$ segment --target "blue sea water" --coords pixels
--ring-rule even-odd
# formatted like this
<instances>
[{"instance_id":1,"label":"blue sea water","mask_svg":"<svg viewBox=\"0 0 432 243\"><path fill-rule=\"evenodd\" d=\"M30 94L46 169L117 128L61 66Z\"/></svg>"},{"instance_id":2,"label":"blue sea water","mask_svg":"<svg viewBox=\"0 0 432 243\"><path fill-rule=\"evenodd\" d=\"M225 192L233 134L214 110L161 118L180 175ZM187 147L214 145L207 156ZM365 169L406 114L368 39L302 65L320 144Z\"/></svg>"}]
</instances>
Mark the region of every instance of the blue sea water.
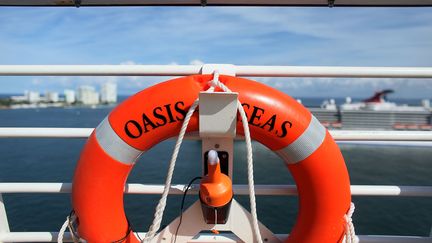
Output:
<instances>
[{"instance_id":1,"label":"blue sea water","mask_svg":"<svg viewBox=\"0 0 432 243\"><path fill-rule=\"evenodd\" d=\"M86 139L51 139L5 138L0 140L0 182L71 182L75 165ZM371 185L423 185L432 186L432 149L423 147L400 147L340 145L349 170L352 184ZM358 234L429 235L432 223L432 198L410 197L362 197L354 196L353 201L357 207L353 218ZM57 231L71 209L70 194L3 194L8 215L11 231ZM112 107L101 107L96 109L78 108L67 109L61 108L18 110L0 110L0 127L95 127L110 111ZM272 230L277 233L288 233L295 221L298 206L296 196L257 196L258 218ZM173 149L174 141L169 140L159 144L146 153L137 164L128 179L128 183L164 183L168 163ZM293 180L279 158L260 144L254 142L255 176L257 184L292 184ZM126 212L135 228L140 231L147 231L152 220L154 211L159 195L125 195ZM192 178L200 175L200 143L196 141L184 141L177 164L173 183L186 183ZM234 183L246 184L246 163L244 142L235 142ZM163 224L166 224L178 215L181 196L170 196ZM249 204L247 195L235 197L247 208ZM188 205L196 200L198 196L190 195L187 201Z\"/></svg>"}]
</instances>

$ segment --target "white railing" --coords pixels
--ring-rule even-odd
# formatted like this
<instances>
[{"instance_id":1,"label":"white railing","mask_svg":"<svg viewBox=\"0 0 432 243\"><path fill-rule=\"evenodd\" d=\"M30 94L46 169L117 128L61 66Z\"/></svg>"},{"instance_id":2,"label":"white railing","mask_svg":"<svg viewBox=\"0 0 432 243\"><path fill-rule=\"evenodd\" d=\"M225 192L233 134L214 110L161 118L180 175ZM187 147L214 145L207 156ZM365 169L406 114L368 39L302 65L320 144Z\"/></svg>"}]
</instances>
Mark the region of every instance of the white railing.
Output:
<instances>
[{"instance_id":1,"label":"white railing","mask_svg":"<svg viewBox=\"0 0 432 243\"><path fill-rule=\"evenodd\" d=\"M85 65L0 65L0 76L117 76L179 76L205 73L215 67L219 67L237 76L260 77L340 77L363 78L432 78L432 68L406 67L305 67L283 66L245 66L223 65ZM57 237L58 232L9 232L8 220L2 197L2 193L71 193L71 183L0 183L0 242L53 242ZM330 133L339 142L399 144L432 145L432 131L341 131L335 130ZM0 138L87 138L94 128L61 128L1 127L0 132ZM351 190L353 196L398 196L421 197L432 197L432 186L364 185L352 185ZM374 236L364 235L359 237L361 242L432 242L432 237L402 236ZM256 185L256 195L296 195L297 191L295 185ZM126 184L125 193L138 194L162 194L163 185ZM237 195L246 195L248 191L246 185L235 185L234 190ZM173 194L183 194L185 185L174 185L169 192ZM190 192L197 193L197 185ZM189 139L196 139L195 135L190 135ZM280 235L281 238L287 235Z\"/></svg>"},{"instance_id":2,"label":"white railing","mask_svg":"<svg viewBox=\"0 0 432 243\"><path fill-rule=\"evenodd\" d=\"M368 131L346 130L330 130L331 134L338 144L372 145L401 146L426 147L432 147L432 131ZM37 127L0 127L0 138L87 138L93 130L93 128L51 128L47 127L43 128ZM190 133L185 136L185 139L192 140L196 140L200 139L197 133ZM237 136L236 139L243 140L242 136Z\"/></svg>"},{"instance_id":3,"label":"white railing","mask_svg":"<svg viewBox=\"0 0 432 243\"><path fill-rule=\"evenodd\" d=\"M432 186L384 186L362 185L351 185L351 191L353 196L385 196L432 197ZM0 197L2 193L70 193L72 188L72 183L0 183ZM58 232L9 232L5 230L0 233L0 242L55 242L57 238ZM378 242L382 243L399 242L411 242L416 243L431 242L432 237L406 236L381 236L359 235L360 243L366 243ZM256 185L255 188L256 195L271 195L275 196L286 195L297 195L296 185ZM127 194L162 194L164 185L126 184L124 191ZM170 194L179 195L183 194L187 185L182 184L172 185L170 189ZM235 195L248 195L249 191L247 185L233 185ZM190 194L197 194L199 185L193 185L190 190ZM66 233L65 242L72 242L70 235ZM283 240L287 235L277 235ZM139 233L143 236L146 233ZM6 210L3 215L6 216Z\"/></svg>"},{"instance_id":4,"label":"white railing","mask_svg":"<svg viewBox=\"0 0 432 243\"><path fill-rule=\"evenodd\" d=\"M432 131L392 131L348 130L331 130L329 131L335 140L340 141L425 141L423 142L432 141ZM0 138L86 138L90 135L94 128L69 128L47 127L43 128L39 127L0 127ZM192 139L199 139L198 135L192 134L187 138Z\"/></svg>"},{"instance_id":5,"label":"white railing","mask_svg":"<svg viewBox=\"0 0 432 243\"><path fill-rule=\"evenodd\" d=\"M428 67L353 67L343 66L339 67L319 66L249 66L219 65L207 64L205 65L0 65L0 76L183 76L188 75L201 74L203 69L220 66L224 69L228 69L237 76L252 77L323 77L368 78L432 78L432 68Z\"/></svg>"},{"instance_id":6,"label":"white railing","mask_svg":"<svg viewBox=\"0 0 432 243\"><path fill-rule=\"evenodd\" d=\"M392 196L415 197L432 197L432 186L405 186L387 185L383 186L369 185L351 185L351 194L354 196ZM0 193L71 193L72 183L0 183ZM269 195L276 196L297 195L297 190L295 185L255 185L255 191L256 195ZM127 194L162 194L165 185L133 184L126 184L124 191ZM187 185L183 184L178 184L176 185L172 185L169 192L174 195L183 195ZM233 190L236 195L249 195L248 186L246 185L233 185ZM193 185L189 191L190 194L198 194L199 185Z\"/></svg>"}]
</instances>

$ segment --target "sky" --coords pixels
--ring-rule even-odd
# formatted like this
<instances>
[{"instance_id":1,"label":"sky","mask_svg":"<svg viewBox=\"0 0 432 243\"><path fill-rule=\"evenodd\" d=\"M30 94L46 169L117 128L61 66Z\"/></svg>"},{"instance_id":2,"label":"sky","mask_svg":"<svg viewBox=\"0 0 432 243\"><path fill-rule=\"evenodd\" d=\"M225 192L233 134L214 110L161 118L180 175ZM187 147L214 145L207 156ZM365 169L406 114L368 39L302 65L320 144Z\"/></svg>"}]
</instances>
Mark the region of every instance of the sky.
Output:
<instances>
[{"instance_id":1,"label":"sky","mask_svg":"<svg viewBox=\"0 0 432 243\"><path fill-rule=\"evenodd\" d=\"M127 65L144 64L189 64L216 63L243 65L277 65L358 66L410 66L432 67L432 8L288 8L270 7L266 8L250 7L182 7L56 8L24 8L2 7L0 11L0 65L15 64L119 64ZM397 92L392 97L407 98L432 98L432 80L416 79L276 78L255 78L295 97L365 97L379 89L392 88ZM0 93L21 93L26 90L63 92L64 89L74 89L83 84L99 87L102 82L117 82L120 94L131 94L171 77L41 77L0 77Z\"/></svg>"}]
</instances>

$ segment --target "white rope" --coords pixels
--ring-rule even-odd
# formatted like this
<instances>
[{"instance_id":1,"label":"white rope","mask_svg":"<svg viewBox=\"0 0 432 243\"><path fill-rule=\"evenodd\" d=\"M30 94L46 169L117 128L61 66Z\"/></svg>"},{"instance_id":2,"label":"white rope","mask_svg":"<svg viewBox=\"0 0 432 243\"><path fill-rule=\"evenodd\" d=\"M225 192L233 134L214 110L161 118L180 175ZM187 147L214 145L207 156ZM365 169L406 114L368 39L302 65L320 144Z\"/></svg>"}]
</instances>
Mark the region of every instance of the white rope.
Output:
<instances>
[{"instance_id":1,"label":"white rope","mask_svg":"<svg viewBox=\"0 0 432 243\"><path fill-rule=\"evenodd\" d=\"M249 128L247 118L244 110L242 105L240 101L236 101L238 102L238 110L242 119L242 123L244 132L245 139L247 152L247 158L248 180L249 190L250 202L254 233L255 233L256 242L262 243L262 239L259 228L257 212L256 211L256 203L254 186L253 165L253 159L252 146ZM224 92L231 92L231 90L227 88L224 84L219 81L219 73L215 71L213 80L211 82L211 86L217 87L221 88Z\"/></svg>"},{"instance_id":2,"label":"white rope","mask_svg":"<svg viewBox=\"0 0 432 243\"><path fill-rule=\"evenodd\" d=\"M64 235L65 232L68 227L69 223L69 216L67 216L66 220L62 226L58 234L57 241L59 243L63 243L63 239Z\"/></svg>"},{"instance_id":3,"label":"white rope","mask_svg":"<svg viewBox=\"0 0 432 243\"><path fill-rule=\"evenodd\" d=\"M352 216L354 212L355 208L355 207L354 203L351 202L350 208L347 214L344 215L345 223L346 221L345 230L345 236L343 242L344 243L357 243L359 242L359 238L356 236L355 231L354 225L352 221Z\"/></svg>"},{"instance_id":4,"label":"white rope","mask_svg":"<svg viewBox=\"0 0 432 243\"><path fill-rule=\"evenodd\" d=\"M157 231L159 230L166 204L168 193L171 186L171 181L173 174L177 157L189 122L200 100L196 99L190 108L183 122L173 153L169 166L164 190L161 198L156 208L153 222L149 229L149 230L142 242L150 242L154 237ZM245 135L247 152L248 170L248 177L250 198L251 210L253 221L253 226L256 238L258 243L262 243L261 236L259 229L256 210L256 205L253 174L253 166L252 147L249 129L246 114L239 100L238 102L238 109L241 116ZM226 86L219 81L219 74L216 70L214 73L213 79L210 83L210 88L205 92L213 92L215 87L219 87L225 92L231 92Z\"/></svg>"},{"instance_id":5,"label":"white rope","mask_svg":"<svg viewBox=\"0 0 432 243\"><path fill-rule=\"evenodd\" d=\"M72 225L76 218L76 216L72 214L72 216L70 215L67 216L66 220L62 226L58 234L57 241L59 243L63 243L64 234L65 234L67 228L71 232L71 236L74 243L78 243L79 241L80 240L75 237L75 233L73 230Z\"/></svg>"},{"instance_id":6,"label":"white rope","mask_svg":"<svg viewBox=\"0 0 432 243\"><path fill-rule=\"evenodd\" d=\"M175 146L169 166L167 176L163 193L160 200L158 204L154 215L154 219L150 227L148 232L144 238L142 242L148 242L154 237L156 232L159 230L166 204L168 193L171 186L171 182L174 170L177 157L188 125L191 118L198 104L199 99L196 99L190 108L184 120L177 140Z\"/></svg>"}]
</instances>

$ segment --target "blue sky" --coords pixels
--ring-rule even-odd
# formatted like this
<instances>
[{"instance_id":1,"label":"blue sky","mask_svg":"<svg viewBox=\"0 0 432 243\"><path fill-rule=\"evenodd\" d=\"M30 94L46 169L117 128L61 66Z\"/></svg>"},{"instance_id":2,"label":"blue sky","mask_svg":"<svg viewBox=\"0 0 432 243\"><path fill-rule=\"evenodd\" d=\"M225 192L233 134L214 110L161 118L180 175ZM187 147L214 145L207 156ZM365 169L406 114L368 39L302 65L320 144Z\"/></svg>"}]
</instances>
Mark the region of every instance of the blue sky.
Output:
<instances>
[{"instance_id":1,"label":"blue sky","mask_svg":"<svg viewBox=\"0 0 432 243\"><path fill-rule=\"evenodd\" d=\"M195 7L187 8L165 7L145 7L133 8L112 8L0 8L0 64L174 64L227 63L242 65L289 65L384 66L432 66L432 8L243 8ZM368 96L371 92L384 88L396 88L395 97L432 98L432 80L400 79L352 79L270 78L260 78L259 80L282 90L293 96L323 97ZM98 85L108 80L117 82L121 95L134 93L150 85L168 79L164 77L0 77L0 93L20 93L26 89L42 91L53 90L62 92L66 88L74 88L82 84Z\"/></svg>"}]
</instances>

